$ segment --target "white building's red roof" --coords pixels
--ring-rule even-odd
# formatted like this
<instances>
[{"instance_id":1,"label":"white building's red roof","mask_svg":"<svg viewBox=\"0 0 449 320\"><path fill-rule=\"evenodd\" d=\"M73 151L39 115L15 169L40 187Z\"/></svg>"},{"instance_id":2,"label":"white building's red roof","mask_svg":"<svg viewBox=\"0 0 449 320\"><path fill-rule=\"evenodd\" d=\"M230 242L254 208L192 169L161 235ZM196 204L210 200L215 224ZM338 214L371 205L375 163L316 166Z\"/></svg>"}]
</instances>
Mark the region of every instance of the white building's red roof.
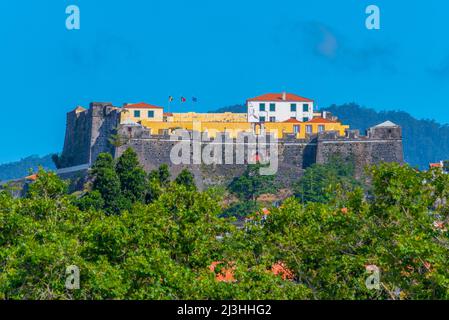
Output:
<instances>
[{"instance_id":1,"label":"white building's red roof","mask_svg":"<svg viewBox=\"0 0 449 320\"><path fill-rule=\"evenodd\" d=\"M161 107L157 106L142 102L138 103L132 104L128 104L123 107L125 108L136 109L163 109L163 107Z\"/></svg>"},{"instance_id":2,"label":"white building's red roof","mask_svg":"<svg viewBox=\"0 0 449 320\"><path fill-rule=\"evenodd\" d=\"M269 93L267 94L262 95L252 98L251 98L246 101L257 101L278 102L283 101L294 102L313 102L313 100L290 93L286 93L285 96L285 101L283 98L283 93Z\"/></svg>"}]
</instances>

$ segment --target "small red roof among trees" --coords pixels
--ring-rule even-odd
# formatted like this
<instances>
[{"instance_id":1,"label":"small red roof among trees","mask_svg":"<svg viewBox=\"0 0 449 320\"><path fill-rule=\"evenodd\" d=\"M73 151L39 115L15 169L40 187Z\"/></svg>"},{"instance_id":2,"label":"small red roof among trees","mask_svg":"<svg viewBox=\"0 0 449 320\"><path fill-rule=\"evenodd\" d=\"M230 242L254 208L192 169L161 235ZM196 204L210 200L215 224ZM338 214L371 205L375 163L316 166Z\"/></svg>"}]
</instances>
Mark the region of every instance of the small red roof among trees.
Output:
<instances>
[{"instance_id":1,"label":"small red roof among trees","mask_svg":"<svg viewBox=\"0 0 449 320\"><path fill-rule=\"evenodd\" d=\"M226 263L221 261L215 261L208 267L211 272L215 273L215 277L216 281L221 282L235 282L236 280L234 276L235 266L233 266L231 262L230 267L226 268ZM286 266L284 262L278 261L271 266L271 270L266 271L271 271L273 275L280 276L284 280L290 280L290 281L294 280L294 273ZM215 269L222 264L221 270Z\"/></svg>"},{"instance_id":2,"label":"small red roof among trees","mask_svg":"<svg viewBox=\"0 0 449 320\"><path fill-rule=\"evenodd\" d=\"M235 281L234 274L234 267L229 268L223 267L219 271L217 270L216 272L216 267L222 264L226 264L223 262L217 261L213 261L209 268L211 270L210 271L215 273L216 275L216 280L220 282L233 282Z\"/></svg>"},{"instance_id":3,"label":"small red roof among trees","mask_svg":"<svg viewBox=\"0 0 449 320\"><path fill-rule=\"evenodd\" d=\"M284 280L292 280L294 279L294 275L292 271L286 267L284 263L280 261L272 265L272 266L271 270L274 275L278 275Z\"/></svg>"}]
</instances>

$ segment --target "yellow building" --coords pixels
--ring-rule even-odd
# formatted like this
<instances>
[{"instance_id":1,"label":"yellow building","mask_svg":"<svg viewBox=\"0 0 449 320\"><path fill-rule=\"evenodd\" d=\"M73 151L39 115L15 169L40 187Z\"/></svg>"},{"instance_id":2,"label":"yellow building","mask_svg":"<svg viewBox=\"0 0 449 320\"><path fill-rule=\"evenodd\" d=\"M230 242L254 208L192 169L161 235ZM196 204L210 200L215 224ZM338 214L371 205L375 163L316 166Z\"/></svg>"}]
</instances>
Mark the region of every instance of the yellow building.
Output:
<instances>
[{"instance_id":1,"label":"yellow building","mask_svg":"<svg viewBox=\"0 0 449 320\"><path fill-rule=\"evenodd\" d=\"M247 122L247 113L233 113L229 112L221 113L202 113L188 112L186 113L172 113L170 118L166 119L169 121L176 122L196 121L207 122L227 122L225 123L234 122Z\"/></svg>"},{"instance_id":2,"label":"yellow building","mask_svg":"<svg viewBox=\"0 0 449 320\"><path fill-rule=\"evenodd\" d=\"M201 132L207 132L209 137L215 137L217 133L226 132L232 137L237 137L238 132L253 132L259 134L263 132L274 134L277 138L281 138L286 134L295 134L298 139L303 139L310 135L328 131L336 131L342 137L350 126L342 125L339 121L323 118L316 113L314 118L306 122L302 122L294 118L281 122L272 122L252 123L248 122L247 114L243 113L197 113L193 112L181 113L163 113L164 108L144 103L124 105L121 114L121 123L128 122L134 122L139 123L149 129L152 134L166 134L171 132L176 129L183 129Z\"/></svg>"},{"instance_id":3,"label":"yellow building","mask_svg":"<svg viewBox=\"0 0 449 320\"><path fill-rule=\"evenodd\" d=\"M121 116L121 123L128 121L136 122L137 123L144 120L147 122L161 122L164 120L163 115L163 107L156 106L141 102L142 103L130 104L125 104L122 109Z\"/></svg>"}]
</instances>

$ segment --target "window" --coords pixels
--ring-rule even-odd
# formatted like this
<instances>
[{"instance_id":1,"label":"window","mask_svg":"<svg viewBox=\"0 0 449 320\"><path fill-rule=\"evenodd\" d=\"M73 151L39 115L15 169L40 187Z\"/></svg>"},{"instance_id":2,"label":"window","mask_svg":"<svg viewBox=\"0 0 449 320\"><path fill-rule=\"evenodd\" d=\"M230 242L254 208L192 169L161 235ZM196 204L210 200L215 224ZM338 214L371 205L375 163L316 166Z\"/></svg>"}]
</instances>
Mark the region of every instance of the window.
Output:
<instances>
[{"instance_id":1,"label":"window","mask_svg":"<svg viewBox=\"0 0 449 320\"><path fill-rule=\"evenodd\" d=\"M265 117L264 116L260 116L260 122L265 122Z\"/></svg>"},{"instance_id":2,"label":"window","mask_svg":"<svg viewBox=\"0 0 449 320\"><path fill-rule=\"evenodd\" d=\"M297 110L297 105L295 104L291 104L290 106L291 112L296 112Z\"/></svg>"},{"instance_id":3,"label":"window","mask_svg":"<svg viewBox=\"0 0 449 320\"><path fill-rule=\"evenodd\" d=\"M325 126L323 125L318 125L318 132L324 132L325 130Z\"/></svg>"},{"instance_id":4,"label":"window","mask_svg":"<svg viewBox=\"0 0 449 320\"><path fill-rule=\"evenodd\" d=\"M300 126L298 125L294 125L293 128L293 130L295 134L300 132Z\"/></svg>"},{"instance_id":5,"label":"window","mask_svg":"<svg viewBox=\"0 0 449 320\"><path fill-rule=\"evenodd\" d=\"M270 122L276 122L276 117L273 117L273 116L269 118L270 120Z\"/></svg>"},{"instance_id":6,"label":"window","mask_svg":"<svg viewBox=\"0 0 449 320\"><path fill-rule=\"evenodd\" d=\"M134 113L134 117L136 118L140 118L140 111L139 110L135 110Z\"/></svg>"},{"instance_id":7,"label":"window","mask_svg":"<svg viewBox=\"0 0 449 320\"><path fill-rule=\"evenodd\" d=\"M270 103L270 110L271 112L275 112L276 110L275 103Z\"/></svg>"},{"instance_id":8,"label":"window","mask_svg":"<svg viewBox=\"0 0 449 320\"><path fill-rule=\"evenodd\" d=\"M265 111L265 103L260 103L259 106L259 110L261 111Z\"/></svg>"},{"instance_id":9,"label":"window","mask_svg":"<svg viewBox=\"0 0 449 320\"><path fill-rule=\"evenodd\" d=\"M303 104L303 112L309 112L309 104Z\"/></svg>"},{"instance_id":10,"label":"window","mask_svg":"<svg viewBox=\"0 0 449 320\"><path fill-rule=\"evenodd\" d=\"M308 117L304 117L303 120L303 122L305 122L309 121L309 118Z\"/></svg>"},{"instance_id":11,"label":"window","mask_svg":"<svg viewBox=\"0 0 449 320\"><path fill-rule=\"evenodd\" d=\"M311 134L312 132L312 125L306 125L306 132L307 134Z\"/></svg>"},{"instance_id":12,"label":"window","mask_svg":"<svg viewBox=\"0 0 449 320\"><path fill-rule=\"evenodd\" d=\"M154 112L155 111L152 110L148 111L148 118L154 118Z\"/></svg>"}]
</instances>

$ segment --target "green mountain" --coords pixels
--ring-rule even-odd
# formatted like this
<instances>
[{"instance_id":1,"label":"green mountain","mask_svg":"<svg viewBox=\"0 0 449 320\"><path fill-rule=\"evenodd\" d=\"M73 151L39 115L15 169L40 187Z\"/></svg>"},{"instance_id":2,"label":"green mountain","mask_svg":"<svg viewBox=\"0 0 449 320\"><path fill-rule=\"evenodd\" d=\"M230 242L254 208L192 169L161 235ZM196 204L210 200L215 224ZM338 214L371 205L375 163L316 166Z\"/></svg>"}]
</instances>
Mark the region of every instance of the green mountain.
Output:
<instances>
[{"instance_id":1,"label":"green mountain","mask_svg":"<svg viewBox=\"0 0 449 320\"><path fill-rule=\"evenodd\" d=\"M227 106L211 111L207 112L210 113L221 113L226 112L241 113L245 113L247 112L246 107L245 105L237 104L235 105Z\"/></svg>"},{"instance_id":2,"label":"green mountain","mask_svg":"<svg viewBox=\"0 0 449 320\"><path fill-rule=\"evenodd\" d=\"M52 160L52 154L50 154L45 156L41 157L34 155L28 157L20 160L20 161L3 164L0 165L0 181L15 179L24 177L29 175L30 170L37 171L38 167L41 166L46 169L54 170L56 168Z\"/></svg>"},{"instance_id":3,"label":"green mountain","mask_svg":"<svg viewBox=\"0 0 449 320\"><path fill-rule=\"evenodd\" d=\"M404 156L407 162L422 169L428 168L429 163L449 159L449 125L445 124L440 124L432 120L418 120L406 112L402 111L382 111L378 112L373 109L362 107L354 103L340 105L333 105L322 110L330 111L344 123L350 125L350 129L359 129L363 135L366 129L372 126L388 120L402 126L403 134ZM221 108L213 112L237 112L242 113L246 112L246 107L243 105L235 105L227 107Z\"/></svg>"}]
</instances>

